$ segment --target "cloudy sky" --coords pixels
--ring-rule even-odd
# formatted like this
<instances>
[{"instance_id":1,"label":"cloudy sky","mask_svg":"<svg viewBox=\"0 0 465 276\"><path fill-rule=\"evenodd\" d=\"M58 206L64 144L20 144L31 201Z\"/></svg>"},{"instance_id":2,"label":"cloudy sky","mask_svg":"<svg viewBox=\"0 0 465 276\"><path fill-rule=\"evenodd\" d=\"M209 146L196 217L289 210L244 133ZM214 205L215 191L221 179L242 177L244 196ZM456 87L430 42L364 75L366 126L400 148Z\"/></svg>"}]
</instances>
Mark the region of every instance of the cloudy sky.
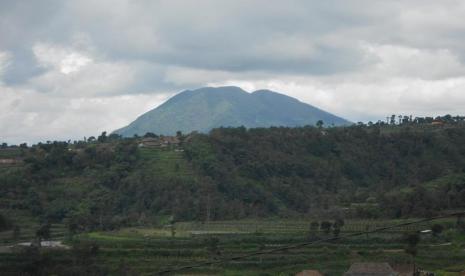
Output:
<instances>
[{"instance_id":1,"label":"cloudy sky","mask_svg":"<svg viewBox=\"0 0 465 276\"><path fill-rule=\"evenodd\" d=\"M326 1L222 0L163 0L70 0L14 1L0 0L0 140L11 143L77 139L121 127L183 89L205 86L236 85L250 91L264 88L281 92L354 121L379 120L392 113L414 115L465 114L465 0L397 0L386 1L366 0Z\"/></svg>"}]
</instances>

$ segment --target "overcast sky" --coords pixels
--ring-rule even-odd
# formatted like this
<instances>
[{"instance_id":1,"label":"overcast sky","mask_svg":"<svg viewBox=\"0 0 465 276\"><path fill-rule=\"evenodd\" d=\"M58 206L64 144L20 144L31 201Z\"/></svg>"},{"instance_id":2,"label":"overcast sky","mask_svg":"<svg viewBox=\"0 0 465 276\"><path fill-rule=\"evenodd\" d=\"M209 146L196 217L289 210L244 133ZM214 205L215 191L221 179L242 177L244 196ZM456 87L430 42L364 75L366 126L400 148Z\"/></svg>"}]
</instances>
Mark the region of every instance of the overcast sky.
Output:
<instances>
[{"instance_id":1,"label":"overcast sky","mask_svg":"<svg viewBox=\"0 0 465 276\"><path fill-rule=\"evenodd\" d=\"M465 0L405 0L377 1L373 0L315 1L194 0L145 1L141 0L69 0L16 1L0 0L0 140L11 143L77 139L122 127L183 89L206 86L235 85L247 90L269 89L289 95L353 121L383 120L389 114L411 114L415 116L451 114L465 114Z\"/></svg>"}]
</instances>

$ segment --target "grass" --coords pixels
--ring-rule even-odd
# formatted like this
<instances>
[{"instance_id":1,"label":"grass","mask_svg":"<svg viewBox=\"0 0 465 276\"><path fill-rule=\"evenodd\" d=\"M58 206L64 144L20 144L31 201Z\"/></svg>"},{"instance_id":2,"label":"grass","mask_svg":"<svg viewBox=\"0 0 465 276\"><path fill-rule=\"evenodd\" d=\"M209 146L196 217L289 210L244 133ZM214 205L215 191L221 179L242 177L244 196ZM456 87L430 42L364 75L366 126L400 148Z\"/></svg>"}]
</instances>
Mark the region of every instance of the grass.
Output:
<instances>
[{"instance_id":1,"label":"grass","mask_svg":"<svg viewBox=\"0 0 465 276\"><path fill-rule=\"evenodd\" d=\"M40 225L38 220L31 216L31 214L24 210L0 209L0 212L5 216L15 225L20 226L20 233L18 239L13 239L13 229L8 230L0 232L0 245L7 245L14 244L20 242L29 242L33 240L36 235L36 231ZM51 225L50 238L52 240L63 240L66 234L66 229L64 224L58 224L56 223Z\"/></svg>"},{"instance_id":2,"label":"grass","mask_svg":"<svg viewBox=\"0 0 465 276\"><path fill-rule=\"evenodd\" d=\"M225 258L302 242L307 240L309 227L311 220L297 219L274 219L198 222L179 222L175 224L176 234L174 238L169 227L128 227L115 231L86 233L75 236L71 242L94 241L99 247L96 263L109 269L111 275L117 274L123 263L141 275L152 275L156 272L164 269L200 263L208 260ZM212 265L182 272L176 275L292 275L305 269L316 269L327 275L342 275L354 261L379 261L395 263L409 261L412 257L404 252L403 234L408 232L429 229L432 223L426 223L421 225L407 226L385 232L360 236L331 243L326 243L232 261L219 265ZM435 272L439 275L460 275L460 271L465 271L465 234L460 234L454 229L447 229L439 239L423 235L415 261L420 267ZM141 148L142 166L148 166L151 172L159 177L173 178L196 177L193 171L181 152L165 149ZM0 210L21 227L21 236L17 241L31 241L39 224L28 212ZM341 235L405 222L413 220L352 220L346 220ZM85 181L78 179L60 179L66 186L69 193L78 192ZM53 224L52 229L52 239L65 239L66 230L63 224ZM20 264L22 260L15 259L14 255L0 253L0 272L7 262ZM73 258L73 251L64 251L51 256L55 262L65 262L66 257ZM0 232L0 244L12 244L12 230ZM455 224L455 219L445 219L433 222L440 223L450 228ZM211 238L217 238L219 255L211 251ZM161 225L168 224L168 217L163 217L157 222ZM318 230L316 234L319 238L330 237Z\"/></svg>"},{"instance_id":3,"label":"grass","mask_svg":"<svg viewBox=\"0 0 465 276\"><path fill-rule=\"evenodd\" d=\"M0 149L0 159L6 158L4 159L12 158L16 158L20 156L21 152L22 151L18 148L10 148L6 149Z\"/></svg>"},{"instance_id":4,"label":"grass","mask_svg":"<svg viewBox=\"0 0 465 276\"><path fill-rule=\"evenodd\" d=\"M187 177L191 178L195 175L193 170L190 165L183 156L183 152L170 149L148 148L141 148L140 153L142 160L143 164L151 169L152 173L156 175L162 177L181 177L179 178Z\"/></svg>"},{"instance_id":5,"label":"grass","mask_svg":"<svg viewBox=\"0 0 465 276\"><path fill-rule=\"evenodd\" d=\"M274 220L275 228L270 228L271 221L246 221L211 222L207 224L184 222L176 224L176 237L170 237L170 230L162 228L154 228L132 227L110 232L98 232L80 235L77 239L96 241L100 246L99 262L107 265L115 272L122 259L133 269L143 275L151 275L156 272L167 268L193 264L217 258L224 258L305 241L307 236L302 227L307 223L302 221ZM316 269L328 275L340 275L347 270L351 263L361 261L387 261L393 263L402 263L410 260L411 256L405 253L401 234L412 230L403 228L399 233L393 232L366 235L355 238L344 239L334 243L327 243L233 261L220 265L213 265L183 272L179 275L197 274L208 275L290 275L305 269ZM460 275L459 272L465 270L465 250L464 234L459 234L454 230L449 230L450 233L440 238L423 236L415 261L422 268L436 272L440 275ZM207 239L214 236L219 239L218 247L222 255L216 256L208 250ZM373 222L355 220L346 222L347 226ZM191 234L200 227L206 230L202 235ZM253 232L254 226L268 230L264 232ZM378 224L392 223L397 221L379 221ZM235 232L245 226L247 231ZM318 233L318 237L327 237L322 233ZM445 243L449 237L452 243ZM281 228L288 226L287 232ZM218 229L225 230L222 234Z\"/></svg>"},{"instance_id":6,"label":"grass","mask_svg":"<svg viewBox=\"0 0 465 276\"><path fill-rule=\"evenodd\" d=\"M208 260L225 258L302 242L308 239L303 227L309 222L297 220L276 220L255 221L250 220L213 222L206 224L191 222L176 223L176 236L172 238L170 228L158 227L128 227L116 231L84 233L74 237L73 242L92 241L97 243L99 247L96 263L109 269L111 275L117 274L122 263L141 275L151 275L160 270L203 262ZM232 261L219 265L212 265L181 272L175 275L293 275L297 272L306 269L316 269L328 275L342 275L353 262L366 261L387 261L393 263L402 263L412 259L404 250L405 244L402 240L403 233L411 231L403 228L400 232L390 232L366 235L330 243L326 243ZM436 272L440 275L460 275L460 271L465 270L465 234L459 234L455 229L449 229L440 237L423 236L418 248L418 255L414 258L417 265L427 270ZM217 249L221 254L217 255L210 249L208 240L213 237L218 239ZM349 220L345 222L348 227L354 225L373 224L373 221ZM376 221L376 224L391 224L399 221ZM206 231L201 234L192 234L201 226ZM0 259L14 261L11 257L1 255ZM62 226L54 225L54 232L58 233ZM269 230L262 232L253 231L255 227ZM322 238L329 236L319 232L317 237ZM235 232L245 226L247 231ZM73 256L73 252L62 252L66 255ZM350 230L343 230L342 235ZM218 229L225 230L222 234ZM275 227L271 227L274 221Z\"/></svg>"},{"instance_id":7,"label":"grass","mask_svg":"<svg viewBox=\"0 0 465 276\"><path fill-rule=\"evenodd\" d=\"M176 224L176 228L182 231L198 231L215 232L252 233L256 232L265 233L303 233L308 231L311 220L284 220L251 220L229 221L216 221L207 223L195 222L182 222ZM351 220L346 220L342 230L346 232L359 232L392 225L402 223L414 221L416 219L404 220L359 220L353 219ZM436 220L434 223L426 223L415 225L405 226L387 231L392 232L418 231L430 228L432 224L439 222ZM452 224L456 221L453 219L445 219L438 221L441 223L448 225Z\"/></svg>"}]
</instances>

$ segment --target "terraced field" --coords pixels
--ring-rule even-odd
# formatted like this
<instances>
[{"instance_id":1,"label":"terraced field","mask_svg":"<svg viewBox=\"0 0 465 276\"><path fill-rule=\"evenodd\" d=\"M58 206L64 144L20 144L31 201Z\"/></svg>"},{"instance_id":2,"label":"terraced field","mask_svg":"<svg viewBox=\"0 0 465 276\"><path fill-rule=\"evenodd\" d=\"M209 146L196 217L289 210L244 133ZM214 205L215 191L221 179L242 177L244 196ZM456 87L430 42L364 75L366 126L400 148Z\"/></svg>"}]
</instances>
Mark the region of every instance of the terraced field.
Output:
<instances>
[{"instance_id":1,"label":"terraced field","mask_svg":"<svg viewBox=\"0 0 465 276\"><path fill-rule=\"evenodd\" d=\"M231 220L228 224L233 227L228 229L222 224L224 233L219 233L217 223L211 223L204 233L194 233L187 231L198 228L186 228L187 223L177 223L176 237L170 237L169 229L128 228L115 232L101 232L82 235L78 239L95 241L101 246L97 262L108 265L111 271L117 271L123 259L126 266L143 275L154 275L157 271L195 264L211 260L217 260L249 253L259 250L265 250L302 242L308 239L305 233L286 231L259 233L232 233L245 223L238 221L236 227ZM411 261L413 257L404 252L405 244L402 233L381 233L311 246L226 262L220 265L211 265L199 268L177 272L176 275L292 275L304 269L317 269L328 275L341 275L353 262L366 261L387 261L394 264L402 264ZM465 269L465 237L451 229L438 238L428 235L424 235L418 247L418 255L414 258L417 265L425 269L436 272L440 275L457 275ZM332 236L318 233L319 238ZM275 221L278 224L287 222ZM265 222L262 227L269 224Z\"/></svg>"},{"instance_id":2,"label":"terraced field","mask_svg":"<svg viewBox=\"0 0 465 276\"><path fill-rule=\"evenodd\" d=\"M145 166L149 166L154 174L164 177L188 177L190 178L195 175L189 163L185 160L183 156L183 152L179 150L168 149L148 148L141 148L140 151L141 157Z\"/></svg>"},{"instance_id":3,"label":"terraced field","mask_svg":"<svg viewBox=\"0 0 465 276\"><path fill-rule=\"evenodd\" d=\"M20 156L21 150L18 148L10 148L6 149L0 149L0 159L5 158L15 158Z\"/></svg>"},{"instance_id":4,"label":"terraced field","mask_svg":"<svg viewBox=\"0 0 465 276\"><path fill-rule=\"evenodd\" d=\"M309 229L309 225L312 220L281 220L263 220L259 221L253 220L227 221L213 221L208 223L194 222L181 222L176 224L176 228L180 231L193 232L212 232L223 233L227 232L234 233L301 233L307 233ZM345 232L358 232L371 230L396 224L414 221L414 219L408 220L353 220L346 220L342 230ZM432 224L437 223L437 221L418 225L401 226L403 227L386 230L389 232L404 233L410 231L420 231L426 229L430 229ZM443 219L438 222L444 225L451 227L455 224L455 219Z\"/></svg>"},{"instance_id":5,"label":"terraced field","mask_svg":"<svg viewBox=\"0 0 465 276\"><path fill-rule=\"evenodd\" d=\"M38 220L33 218L30 214L24 211L18 210L11 210L5 209L0 211L9 218L15 225L19 226L19 233L18 237L14 239L14 230L12 229L5 231L0 232L0 245L9 245L21 242L30 242L34 239L36 235L36 230L40 227ZM50 235L50 240L63 240L66 234L66 229L64 224L51 224Z\"/></svg>"},{"instance_id":6,"label":"terraced field","mask_svg":"<svg viewBox=\"0 0 465 276\"><path fill-rule=\"evenodd\" d=\"M121 229L117 231L85 233L75 236L73 240L67 240L68 244L96 243L99 249L92 263L97 265L109 275L121 275L121 268L139 275L156 275L157 272L213 260L219 260L254 252L278 248L282 246L300 243L309 239L305 229L309 222L302 220L266 220L260 221L244 220L202 223L190 222L179 222L175 224L174 238L170 226L155 228L134 227ZM233 261L170 273L167 275L293 275L297 272L306 269L316 269L328 275L341 275L353 262L368 261L387 261L393 264L402 264L414 260L417 265L430 271L434 271L440 275L458 275L465 270L465 234L455 230L452 218L440 221L447 229L438 237L434 237L430 234L424 234L418 247L418 253L415 258L405 252L404 233L430 228L430 224L419 225L413 228L402 228L398 231L372 234L337 241L261 255ZM406 221L398 220L374 221L348 220L342 230L341 235L350 233L359 228L365 230L367 225L389 225ZM17 221L25 230L18 241L27 241L31 239L38 224L28 218L26 214L16 213ZM77 255L74 250L52 251L47 253L48 258L52 258L55 264L63 266L74 261ZM0 269L7 268L24 263L24 257L0 253ZM52 239L63 239L65 232L63 225L54 225L52 227ZM10 244L12 231L0 232L2 244ZM333 236L317 231L315 239Z\"/></svg>"},{"instance_id":7,"label":"terraced field","mask_svg":"<svg viewBox=\"0 0 465 276\"><path fill-rule=\"evenodd\" d=\"M104 273L96 275L155 275L161 271L213 260L219 260L263 250L273 249L314 239L332 237L333 233L326 234L319 229L310 238L309 225L312 220L274 219L265 220L254 220L195 222L177 222L172 229L166 220L158 222L159 227L130 227L112 231L84 233L68 240L64 224L52 224L51 240L66 240L66 244L77 247L83 244L96 244L95 249L50 250L44 249L40 260L44 264L62 267L65 276L72 265L78 264L84 267L98 266ZM404 234L431 228L432 223L403 227L385 232L360 236L331 243L326 243L289 250L275 252L198 268L169 273L167 275L292 275L304 269L316 269L327 275L341 275L353 262L366 261L379 261L402 264L414 261L418 266L441 275L460 275L465 269L465 233L455 230L455 219L445 219L434 222L444 225L445 231L438 237L434 237L430 234L424 234L418 246L418 254L414 257L405 252ZM141 166L147 166L150 172L162 178L196 178L195 172L183 157L183 152L167 149L141 148L140 152L142 160ZM13 230L0 232L0 246L31 241L35 236L35 232L39 227L38 219L24 211L5 209L1 212L21 228L19 237L13 241ZM346 220L340 235L406 222L412 220ZM7 272L38 261L24 256L0 251L0 274L14 275ZM84 259L82 253L93 254L92 258ZM81 185L80 182L71 181L72 185ZM7 206L12 205L7 202L1 202Z\"/></svg>"}]
</instances>

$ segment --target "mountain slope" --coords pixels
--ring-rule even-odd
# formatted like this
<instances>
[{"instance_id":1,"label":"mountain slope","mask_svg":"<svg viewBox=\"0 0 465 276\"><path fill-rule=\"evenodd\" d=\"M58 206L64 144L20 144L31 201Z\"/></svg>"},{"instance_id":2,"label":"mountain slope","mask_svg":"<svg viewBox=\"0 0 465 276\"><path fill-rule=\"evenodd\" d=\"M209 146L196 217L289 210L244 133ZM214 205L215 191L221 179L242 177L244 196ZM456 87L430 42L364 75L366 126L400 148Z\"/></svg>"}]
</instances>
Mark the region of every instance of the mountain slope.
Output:
<instances>
[{"instance_id":1,"label":"mountain slope","mask_svg":"<svg viewBox=\"0 0 465 276\"><path fill-rule=\"evenodd\" d=\"M308 125L313 125L319 120L324 121L325 125L345 125L351 122L287 96L267 90L259 90L252 93L248 93L237 87L228 86L215 88L209 87L193 90L186 90L176 95L158 107L142 115L129 125L114 132L125 136L142 135L148 132L167 135L173 135L179 130L186 134L193 131L207 132L214 127L243 126L250 128L257 127L284 126L290 127Z\"/></svg>"}]
</instances>

